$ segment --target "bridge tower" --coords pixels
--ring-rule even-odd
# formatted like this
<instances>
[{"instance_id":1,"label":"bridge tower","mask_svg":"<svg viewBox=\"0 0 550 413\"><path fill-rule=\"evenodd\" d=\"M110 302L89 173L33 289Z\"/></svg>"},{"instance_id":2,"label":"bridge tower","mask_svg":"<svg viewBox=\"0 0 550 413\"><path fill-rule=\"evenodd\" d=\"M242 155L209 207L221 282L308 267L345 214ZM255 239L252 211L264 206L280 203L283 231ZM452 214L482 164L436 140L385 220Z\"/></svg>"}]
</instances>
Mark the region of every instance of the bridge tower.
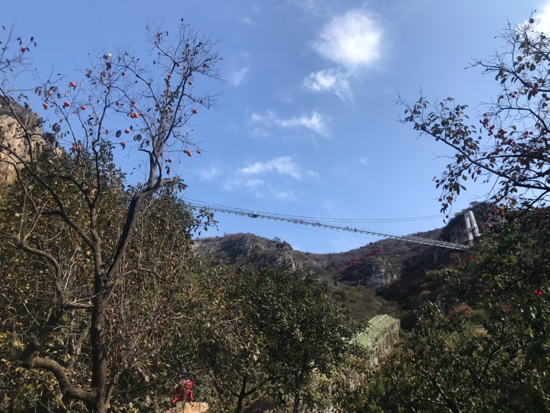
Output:
<instances>
[{"instance_id":1,"label":"bridge tower","mask_svg":"<svg viewBox=\"0 0 550 413\"><path fill-rule=\"evenodd\" d=\"M474 216L473 211L469 210L464 214L468 245L471 247L473 244L475 239L479 238L480 236L479 230Z\"/></svg>"}]
</instances>

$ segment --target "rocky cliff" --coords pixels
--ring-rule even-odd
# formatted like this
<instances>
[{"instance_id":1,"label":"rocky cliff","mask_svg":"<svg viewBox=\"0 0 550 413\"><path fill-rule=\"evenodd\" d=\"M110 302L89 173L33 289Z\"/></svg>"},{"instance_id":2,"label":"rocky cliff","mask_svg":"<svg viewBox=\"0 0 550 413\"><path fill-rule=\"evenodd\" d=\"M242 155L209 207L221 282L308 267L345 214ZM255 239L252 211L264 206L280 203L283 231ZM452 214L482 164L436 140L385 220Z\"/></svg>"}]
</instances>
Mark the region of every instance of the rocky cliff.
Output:
<instances>
[{"instance_id":1,"label":"rocky cliff","mask_svg":"<svg viewBox=\"0 0 550 413\"><path fill-rule=\"evenodd\" d=\"M44 134L41 125L41 121L28 109L16 102L9 102L0 97L0 186L10 184L17 177L17 171L23 167L23 162L29 162L31 159L31 154L35 158L47 152L55 154L60 154L60 149L55 143L51 135Z\"/></svg>"},{"instance_id":2,"label":"rocky cliff","mask_svg":"<svg viewBox=\"0 0 550 413\"><path fill-rule=\"evenodd\" d=\"M295 269L302 267L303 253L293 250L291 246L286 242L279 240L271 240L250 234L232 234L222 237L205 238L194 241L194 250L200 255L209 256L220 262L227 264L250 264L257 268L268 264L278 267L288 267Z\"/></svg>"}]
</instances>

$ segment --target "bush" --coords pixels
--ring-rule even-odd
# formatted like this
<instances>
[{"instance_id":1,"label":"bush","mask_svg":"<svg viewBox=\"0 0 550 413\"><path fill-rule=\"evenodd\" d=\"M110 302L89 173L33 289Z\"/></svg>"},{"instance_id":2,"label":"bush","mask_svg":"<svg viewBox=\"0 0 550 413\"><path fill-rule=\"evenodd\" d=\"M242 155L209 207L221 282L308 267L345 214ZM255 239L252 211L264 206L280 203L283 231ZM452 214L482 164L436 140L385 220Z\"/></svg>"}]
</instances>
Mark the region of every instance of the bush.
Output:
<instances>
[{"instance_id":1,"label":"bush","mask_svg":"<svg viewBox=\"0 0 550 413\"><path fill-rule=\"evenodd\" d=\"M465 314L467 317L471 317L472 313L472 309L468 306L466 305L462 305L455 310L448 313L449 318L453 318L453 317L455 314L460 312Z\"/></svg>"},{"instance_id":2,"label":"bush","mask_svg":"<svg viewBox=\"0 0 550 413\"><path fill-rule=\"evenodd\" d=\"M476 325L484 325L489 323L489 316L485 310L482 309L472 310L471 322Z\"/></svg>"},{"instance_id":3,"label":"bush","mask_svg":"<svg viewBox=\"0 0 550 413\"><path fill-rule=\"evenodd\" d=\"M400 317L400 327L404 330L408 331L412 331L417 321L417 318L413 311L406 311L405 313L399 314L398 313L398 317Z\"/></svg>"}]
</instances>

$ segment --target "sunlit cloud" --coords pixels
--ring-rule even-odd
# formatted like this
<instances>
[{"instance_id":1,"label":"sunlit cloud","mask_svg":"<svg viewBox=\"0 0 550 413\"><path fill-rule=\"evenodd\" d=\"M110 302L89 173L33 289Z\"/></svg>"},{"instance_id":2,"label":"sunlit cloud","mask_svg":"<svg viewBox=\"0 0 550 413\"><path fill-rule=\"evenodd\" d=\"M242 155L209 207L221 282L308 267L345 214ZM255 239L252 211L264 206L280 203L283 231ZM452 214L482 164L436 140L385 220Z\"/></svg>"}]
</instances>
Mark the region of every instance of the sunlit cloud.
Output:
<instances>
[{"instance_id":1,"label":"sunlit cloud","mask_svg":"<svg viewBox=\"0 0 550 413\"><path fill-rule=\"evenodd\" d=\"M239 191L248 193L260 199L273 199L281 201L297 201L298 198L293 190L282 190L270 183L260 179L245 179L232 177L234 178L227 178L222 187L226 191Z\"/></svg>"},{"instance_id":2,"label":"sunlit cloud","mask_svg":"<svg viewBox=\"0 0 550 413\"><path fill-rule=\"evenodd\" d=\"M230 84L235 87L241 85L249 73L249 67L245 67L241 69L236 71L233 71L230 77Z\"/></svg>"},{"instance_id":3,"label":"sunlit cloud","mask_svg":"<svg viewBox=\"0 0 550 413\"><path fill-rule=\"evenodd\" d=\"M272 196L280 200L284 200L297 201L298 199L294 192L295 191L290 190L286 191L276 191L275 189L271 188L270 187L272 195Z\"/></svg>"},{"instance_id":4,"label":"sunlit cloud","mask_svg":"<svg viewBox=\"0 0 550 413\"><path fill-rule=\"evenodd\" d=\"M303 115L299 117L295 117L287 119L280 119L274 110L268 110L265 115L254 113L250 116L252 121L262 123L266 125L276 125L283 128L289 128L304 127L313 131L322 136L329 137L329 133L327 123L327 119L315 111L312 112L310 116Z\"/></svg>"},{"instance_id":5,"label":"sunlit cloud","mask_svg":"<svg viewBox=\"0 0 550 413\"><path fill-rule=\"evenodd\" d=\"M311 170L300 167L291 156L284 156L265 161L257 161L237 169L226 177L222 184L223 191L234 191L248 193L263 199L274 199L284 201L297 201L299 198L294 191L288 189L288 184L285 185L285 189L281 189L279 185L279 181L282 177L286 176L298 181L305 181L318 180L319 174Z\"/></svg>"},{"instance_id":6,"label":"sunlit cloud","mask_svg":"<svg viewBox=\"0 0 550 413\"><path fill-rule=\"evenodd\" d=\"M550 1L548 1L540 7L540 11L533 16L536 22L536 31L540 31L550 35Z\"/></svg>"},{"instance_id":7,"label":"sunlit cloud","mask_svg":"<svg viewBox=\"0 0 550 413\"><path fill-rule=\"evenodd\" d=\"M327 91L335 94L344 101L351 99L351 93L349 81L349 74L342 73L339 69L329 69L327 70L323 70L311 73L304 79L302 85L305 90L316 92L322 92Z\"/></svg>"},{"instance_id":8,"label":"sunlit cloud","mask_svg":"<svg viewBox=\"0 0 550 413\"><path fill-rule=\"evenodd\" d=\"M290 156L283 156L285 157L280 157L264 162L256 162L239 170L239 174L246 175L256 175L271 171L275 171L281 174L290 176L298 180L302 180L304 176L315 177L319 174L309 170L304 171L296 164Z\"/></svg>"},{"instance_id":9,"label":"sunlit cloud","mask_svg":"<svg viewBox=\"0 0 550 413\"><path fill-rule=\"evenodd\" d=\"M222 172L217 168L213 166L209 169L198 170L197 172L201 181L211 181Z\"/></svg>"},{"instance_id":10,"label":"sunlit cloud","mask_svg":"<svg viewBox=\"0 0 550 413\"><path fill-rule=\"evenodd\" d=\"M322 56L346 68L350 72L354 72L363 68L371 68L377 64L382 56L382 41L384 33L380 23L375 15L364 10L359 9L349 11L343 15L334 17L320 32L317 40L314 44L314 49Z\"/></svg>"}]
</instances>

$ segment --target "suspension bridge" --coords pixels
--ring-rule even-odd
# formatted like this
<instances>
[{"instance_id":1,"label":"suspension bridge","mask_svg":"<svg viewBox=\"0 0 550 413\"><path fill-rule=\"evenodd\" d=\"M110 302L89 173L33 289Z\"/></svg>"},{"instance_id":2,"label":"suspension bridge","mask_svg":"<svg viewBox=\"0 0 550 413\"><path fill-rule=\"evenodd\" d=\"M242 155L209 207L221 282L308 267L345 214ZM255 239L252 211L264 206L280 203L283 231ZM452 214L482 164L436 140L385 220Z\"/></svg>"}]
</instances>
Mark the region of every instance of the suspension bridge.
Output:
<instances>
[{"instance_id":1,"label":"suspension bridge","mask_svg":"<svg viewBox=\"0 0 550 413\"><path fill-rule=\"evenodd\" d=\"M262 219L267 220L328 229L359 234L377 236L384 238L439 247L448 249L459 250L469 250L471 242L467 245L449 242L409 235L405 236L390 234L371 230L354 228L349 226L337 225L329 220L317 218L300 218L293 216L249 210L221 205L213 204L190 199L183 200L193 208L205 208L211 211L232 215L247 217L254 219ZM466 214L466 228L468 235L469 241L473 240L472 232L478 231L473 218L473 213Z\"/></svg>"}]
</instances>

